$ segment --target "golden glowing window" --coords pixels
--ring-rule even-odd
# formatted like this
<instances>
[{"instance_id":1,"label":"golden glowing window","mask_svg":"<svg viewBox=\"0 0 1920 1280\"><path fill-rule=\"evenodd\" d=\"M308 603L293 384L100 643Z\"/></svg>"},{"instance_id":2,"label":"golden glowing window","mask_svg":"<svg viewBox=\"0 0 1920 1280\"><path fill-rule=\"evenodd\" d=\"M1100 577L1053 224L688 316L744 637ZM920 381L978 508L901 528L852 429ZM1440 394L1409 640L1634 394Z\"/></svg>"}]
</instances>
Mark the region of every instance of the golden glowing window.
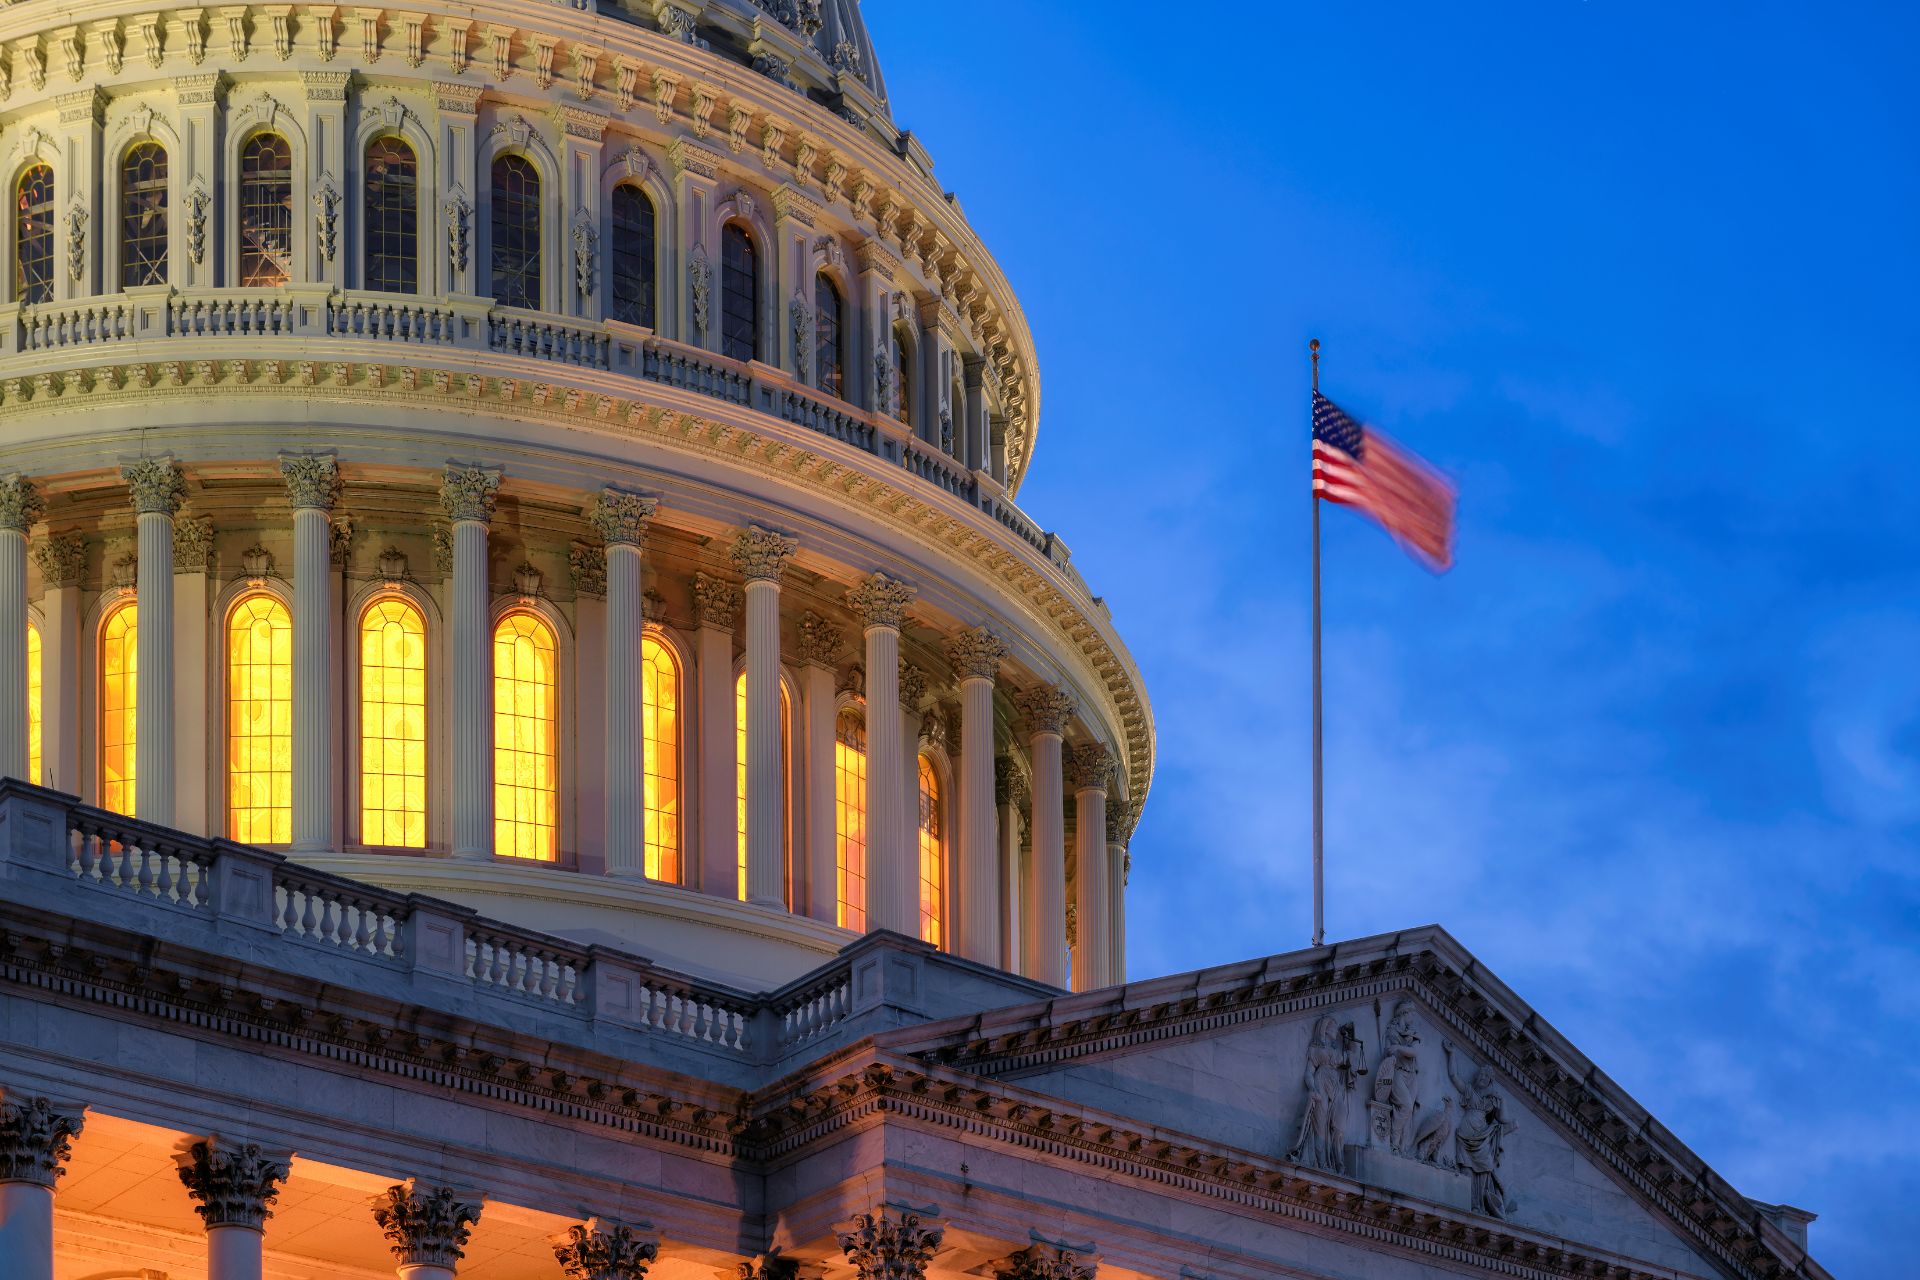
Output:
<instances>
[{"instance_id":1,"label":"golden glowing window","mask_svg":"<svg viewBox=\"0 0 1920 1280\"><path fill-rule=\"evenodd\" d=\"M43 664L42 639L38 627L29 622L27 637L27 705L28 723L29 781L36 785L43 785L43 745L42 676Z\"/></svg>"},{"instance_id":2,"label":"golden glowing window","mask_svg":"<svg viewBox=\"0 0 1920 1280\"><path fill-rule=\"evenodd\" d=\"M648 878L676 883L681 879L680 802L680 669L671 647L650 633L643 639L641 652L644 710L645 871Z\"/></svg>"},{"instance_id":3,"label":"golden glowing window","mask_svg":"<svg viewBox=\"0 0 1920 1280\"><path fill-rule=\"evenodd\" d=\"M130 601L113 609L101 624L99 648L99 803L102 808L134 817L135 809L136 712L137 694L137 603Z\"/></svg>"},{"instance_id":4,"label":"golden glowing window","mask_svg":"<svg viewBox=\"0 0 1920 1280\"><path fill-rule=\"evenodd\" d=\"M495 851L498 855L552 861L557 855L558 780L557 759L557 647L554 632L544 620L530 612L507 614L494 631L494 799Z\"/></svg>"},{"instance_id":5,"label":"golden glowing window","mask_svg":"<svg viewBox=\"0 0 1920 1280\"><path fill-rule=\"evenodd\" d=\"M228 826L231 838L242 843L283 844L291 843L292 735L292 626L288 608L272 596L252 595L238 602L229 617L227 633L228 678L227 713Z\"/></svg>"},{"instance_id":6,"label":"golden glowing window","mask_svg":"<svg viewBox=\"0 0 1920 1280\"><path fill-rule=\"evenodd\" d=\"M360 628L360 840L367 845L422 849L426 843L426 629L421 612L405 599L387 598L375 601L362 614Z\"/></svg>"},{"instance_id":7,"label":"golden glowing window","mask_svg":"<svg viewBox=\"0 0 1920 1280\"><path fill-rule=\"evenodd\" d=\"M745 671L736 678L735 720L736 724L736 781L738 872L738 896L741 901L747 900L747 761L748 757ZM788 729L791 702L783 681L780 687L780 726L779 771L783 780L787 777ZM783 866L786 860L786 795L783 781L781 805Z\"/></svg>"},{"instance_id":8,"label":"golden glowing window","mask_svg":"<svg viewBox=\"0 0 1920 1280\"><path fill-rule=\"evenodd\" d=\"M922 939L936 946L942 946L946 876L942 801L939 777L931 761L925 755L918 759L918 844L920 875L920 931Z\"/></svg>"},{"instance_id":9,"label":"golden glowing window","mask_svg":"<svg viewBox=\"0 0 1920 1280\"><path fill-rule=\"evenodd\" d=\"M865 931L866 769L866 741L864 723L857 712L845 711L839 716L836 727L836 805L835 824L836 836L837 922L844 928Z\"/></svg>"}]
</instances>

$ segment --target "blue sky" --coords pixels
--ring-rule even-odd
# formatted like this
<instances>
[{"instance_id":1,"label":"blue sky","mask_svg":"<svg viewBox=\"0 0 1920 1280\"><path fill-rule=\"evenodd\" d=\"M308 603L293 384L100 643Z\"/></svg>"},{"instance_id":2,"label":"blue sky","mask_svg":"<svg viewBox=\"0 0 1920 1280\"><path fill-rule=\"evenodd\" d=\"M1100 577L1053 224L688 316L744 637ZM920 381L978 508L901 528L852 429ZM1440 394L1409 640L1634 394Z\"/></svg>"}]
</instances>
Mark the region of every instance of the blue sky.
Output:
<instances>
[{"instance_id":1,"label":"blue sky","mask_svg":"<svg viewBox=\"0 0 1920 1280\"><path fill-rule=\"evenodd\" d=\"M1842 1278L1902 1274L1912 1263L1899 1223L1920 1191L1920 633L1920 308L1920 93L1910 69L1920 23L1910 6L1619 2L1287 4L1217 8L1043 0L969 8L912 0L867 0L898 121L919 134L1026 302L1046 385L1041 448L1021 505L1066 538L1144 667L1160 728L1159 776L1134 846L1132 962L1136 977L1289 950L1308 936L1307 338L1323 339L1328 394L1446 468L1463 491L1457 570L1434 580L1350 513L1326 520L1329 934L1345 938L1439 920L1748 1195L1812 1208L1815 1253Z\"/></svg>"}]
</instances>

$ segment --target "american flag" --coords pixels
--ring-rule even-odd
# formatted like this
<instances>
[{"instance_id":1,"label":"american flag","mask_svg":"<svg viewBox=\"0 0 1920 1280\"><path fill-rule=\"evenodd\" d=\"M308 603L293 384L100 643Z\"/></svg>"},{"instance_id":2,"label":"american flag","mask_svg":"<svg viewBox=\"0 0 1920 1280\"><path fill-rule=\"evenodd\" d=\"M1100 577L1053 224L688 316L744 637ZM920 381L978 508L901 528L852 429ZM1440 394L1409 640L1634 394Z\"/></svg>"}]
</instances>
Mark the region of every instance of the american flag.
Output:
<instances>
[{"instance_id":1,"label":"american flag","mask_svg":"<svg viewBox=\"0 0 1920 1280\"><path fill-rule=\"evenodd\" d=\"M1312 449L1313 491L1316 498L1354 507L1378 522L1411 554L1436 573L1451 567L1455 489L1424 461L1394 445L1387 437L1358 423L1316 390L1312 402Z\"/></svg>"}]
</instances>

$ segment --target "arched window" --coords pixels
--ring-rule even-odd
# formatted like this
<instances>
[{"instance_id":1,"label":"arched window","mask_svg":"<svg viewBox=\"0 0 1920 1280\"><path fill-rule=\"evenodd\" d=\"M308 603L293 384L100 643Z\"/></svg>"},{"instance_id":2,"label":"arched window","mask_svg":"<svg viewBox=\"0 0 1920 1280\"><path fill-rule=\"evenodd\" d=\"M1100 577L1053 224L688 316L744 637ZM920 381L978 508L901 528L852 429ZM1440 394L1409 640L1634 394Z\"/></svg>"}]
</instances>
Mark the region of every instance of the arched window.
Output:
<instances>
[{"instance_id":1,"label":"arched window","mask_svg":"<svg viewBox=\"0 0 1920 1280\"><path fill-rule=\"evenodd\" d=\"M278 133L261 133L249 138L240 151L240 285L265 288L286 283L293 275L293 150Z\"/></svg>"},{"instance_id":2,"label":"arched window","mask_svg":"<svg viewBox=\"0 0 1920 1280\"><path fill-rule=\"evenodd\" d=\"M130 148L124 158L121 177L121 286L127 288L166 284L168 272L168 154L157 142L142 142Z\"/></svg>"},{"instance_id":3,"label":"arched window","mask_svg":"<svg viewBox=\"0 0 1920 1280\"><path fill-rule=\"evenodd\" d=\"M748 756L746 678L743 670L736 680L735 716L736 726L736 787L738 854L738 896L742 902L747 898L747 765ZM781 808L782 824L783 866L787 865L786 848L789 834L786 830L788 806L784 789L788 775L790 700L784 681L780 684L779 717L780 721L779 772L784 784ZM784 895L790 898L790 875Z\"/></svg>"},{"instance_id":4,"label":"arched window","mask_svg":"<svg viewBox=\"0 0 1920 1280\"><path fill-rule=\"evenodd\" d=\"M426 847L426 627L420 611L405 598L387 597L372 602L362 614L359 629L360 841L366 845L402 848Z\"/></svg>"},{"instance_id":5,"label":"arched window","mask_svg":"<svg viewBox=\"0 0 1920 1280\"><path fill-rule=\"evenodd\" d=\"M746 361L756 358L759 348L759 314L757 252L750 236L738 223L729 223L722 229L721 329L722 353L733 360Z\"/></svg>"},{"instance_id":6,"label":"arched window","mask_svg":"<svg viewBox=\"0 0 1920 1280\"><path fill-rule=\"evenodd\" d=\"M904 425L911 426L913 419L913 380L911 366L911 347L903 330L896 325L892 335L892 353L895 403L893 407L893 416Z\"/></svg>"},{"instance_id":7,"label":"arched window","mask_svg":"<svg viewBox=\"0 0 1920 1280\"><path fill-rule=\"evenodd\" d=\"M837 920L842 927L865 932L866 774L866 741L864 721L858 712L850 709L840 713L836 723L835 800Z\"/></svg>"},{"instance_id":8,"label":"arched window","mask_svg":"<svg viewBox=\"0 0 1920 1280\"><path fill-rule=\"evenodd\" d=\"M613 189L611 204L611 264L612 270L611 319L650 329L656 327L657 266L656 213L653 202L639 186L624 182Z\"/></svg>"},{"instance_id":9,"label":"arched window","mask_svg":"<svg viewBox=\"0 0 1920 1280\"><path fill-rule=\"evenodd\" d=\"M542 289L540 174L524 156L511 154L498 157L492 164L490 208L492 292L499 305L528 309L540 308Z\"/></svg>"},{"instance_id":10,"label":"arched window","mask_svg":"<svg viewBox=\"0 0 1920 1280\"><path fill-rule=\"evenodd\" d=\"M830 278L824 272L816 274L815 307L816 323L815 346L815 381L818 388L838 398L845 399L845 371L843 305L841 295Z\"/></svg>"},{"instance_id":11,"label":"arched window","mask_svg":"<svg viewBox=\"0 0 1920 1280\"><path fill-rule=\"evenodd\" d=\"M99 807L129 816L135 816L136 711L137 695L137 602L130 600L113 608L101 622L99 644L98 742L99 746Z\"/></svg>"},{"instance_id":12,"label":"arched window","mask_svg":"<svg viewBox=\"0 0 1920 1280\"><path fill-rule=\"evenodd\" d=\"M494 793L495 851L498 855L552 861L557 855L558 782L557 739L557 645L553 629L536 614L518 610L503 618L494 631Z\"/></svg>"},{"instance_id":13,"label":"arched window","mask_svg":"<svg viewBox=\"0 0 1920 1280\"><path fill-rule=\"evenodd\" d=\"M939 776L929 758L923 755L918 758L918 828L920 935L923 940L937 947L944 945L946 866L943 807Z\"/></svg>"},{"instance_id":14,"label":"arched window","mask_svg":"<svg viewBox=\"0 0 1920 1280\"><path fill-rule=\"evenodd\" d=\"M673 883L681 881L680 667L671 647L654 634L647 634L642 641L644 777L646 875L651 879Z\"/></svg>"},{"instance_id":15,"label":"arched window","mask_svg":"<svg viewBox=\"0 0 1920 1280\"><path fill-rule=\"evenodd\" d=\"M293 628L288 608L272 595L254 594L239 601L229 615L227 631L227 728L228 820L230 839L249 844L286 844L291 842Z\"/></svg>"},{"instance_id":16,"label":"arched window","mask_svg":"<svg viewBox=\"0 0 1920 1280\"><path fill-rule=\"evenodd\" d=\"M53 295L55 190L53 170L45 164L35 164L26 169L19 178L16 191L15 259L16 265L16 299L25 305L48 302Z\"/></svg>"},{"instance_id":17,"label":"arched window","mask_svg":"<svg viewBox=\"0 0 1920 1280\"><path fill-rule=\"evenodd\" d=\"M364 288L375 291L412 293L418 290L418 165L415 153L405 141L391 136L374 139L366 149L364 195Z\"/></svg>"},{"instance_id":18,"label":"arched window","mask_svg":"<svg viewBox=\"0 0 1920 1280\"><path fill-rule=\"evenodd\" d=\"M43 739L42 680L43 662L42 638L39 628L30 621L27 636L27 694L29 773L28 780L36 785L43 785Z\"/></svg>"}]
</instances>

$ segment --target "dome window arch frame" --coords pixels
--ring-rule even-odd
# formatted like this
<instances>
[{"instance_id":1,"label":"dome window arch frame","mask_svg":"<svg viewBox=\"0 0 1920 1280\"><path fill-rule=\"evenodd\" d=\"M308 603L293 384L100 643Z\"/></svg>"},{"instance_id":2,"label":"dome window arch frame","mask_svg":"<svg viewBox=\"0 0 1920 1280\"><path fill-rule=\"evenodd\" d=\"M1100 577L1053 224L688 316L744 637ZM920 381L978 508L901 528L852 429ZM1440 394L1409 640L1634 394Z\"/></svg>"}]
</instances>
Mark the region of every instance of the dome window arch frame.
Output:
<instances>
[{"instance_id":1,"label":"dome window arch frame","mask_svg":"<svg viewBox=\"0 0 1920 1280\"><path fill-rule=\"evenodd\" d=\"M342 645L344 706L342 759L345 775L343 794L346 839L355 851L405 856L445 852L450 846L447 792L450 766L448 744L446 629L444 618L432 595L408 578L383 579L364 584L347 600L345 611L347 644ZM424 659L426 674L426 845L420 849L368 842L365 838L363 805L365 772L363 727L361 721L364 672L358 644L367 614L381 602L400 599L419 613L425 630Z\"/></svg>"},{"instance_id":2,"label":"dome window arch frame","mask_svg":"<svg viewBox=\"0 0 1920 1280\"><path fill-rule=\"evenodd\" d=\"M242 106L230 118L238 127L229 127L224 146L225 171L232 178L221 184L216 219L221 232L221 282L233 288L270 288L301 283L307 276L307 265L312 261L310 236L312 219L301 216L310 198L307 157L311 154L304 129L283 110L270 103ZM244 167L247 151L254 141L265 136L277 137L288 147L287 260L285 285L246 284L242 273L247 251L243 242L243 205L248 199L248 181Z\"/></svg>"},{"instance_id":3,"label":"dome window arch frame","mask_svg":"<svg viewBox=\"0 0 1920 1280\"><path fill-rule=\"evenodd\" d=\"M579 799L578 700L581 678L578 662L578 638L568 618L544 595L509 594L495 597L490 603L487 620L488 659L486 667L489 695L487 738L489 787L494 784L498 747L497 725L498 709L491 700L495 681L494 642L501 624L513 614L533 614L549 628L554 636L556 681L554 715L555 790L556 794L554 857L550 860L525 859L501 853L493 844L499 813L490 812L489 847L496 862L578 871L578 807Z\"/></svg>"},{"instance_id":4,"label":"dome window arch frame","mask_svg":"<svg viewBox=\"0 0 1920 1280\"><path fill-rule=\"evenodd\" d=\"M345 264L342 276L348 287L395 297L439 296L455 291L445 250L441 205L453 193L439 191L440 155L433 136L410 108L395 98L381 107L363 106L353 124L347 189L344 193L344 232L341 251ZM370 229L368 218L369 170L367 162L372 146L384 139L396 139L412 151L415 165L415 286L411 293L371 289L367 273Z\"/></svg>"},{"instance_id":5,"label":"dome window arch frame","mask_svg":"<svg viewBox=\"0 0 1920 1280\"><path fill-rule=\"evenodd\" d=\"M683 341L684 325L680 309L681 291L673 283L681 278L677 264L682 210L661 168L636 141L602 167L600 177L600 206L605 212L605 231L597 271L607 319L613 323L628 324L613 313L617 279L616 247L613 241L615 192L622 186L634 187L652 204L654 223L654 288L652 333L664 338Z\"/></svg>"},{"instance_id":6,"label":"dome window arch frame","mask_svg":"<svg viewBox=\"0 0 1920 1280\"><path fill-rule=\"evenodd\" d=\"M105 292L112 293L141 288L163 288L185 283L193 269L186 252L184 227L185 177L180 159L183 153L178 133L170 119L149 109L135 109L122 118L104 143L99 204L111 214L104 216L100 246L102 280L106 282ZM166 235L163 279L147 286L127 283L126 222L126 169L134 149L146 145L158 145L166 155L165 211Z\"/></svg>"},{"instance_id":7,"label":"dome window arch frame","mask_svg":"<svg viewBox=\"0 0 1920 1280\"><path fill-rule=\"evenodd\" d=\"M551 313L560 312L563 287L571 288L572 271L563 269L566 261L562 246L561 186L562 164L539 127L518 112L482 125L483 140L474 157L473 188L475 192L473 272L476 292L502 306L513 305L500 301L493 291L494 263L495 164L505 157L516 156L531 167L540 184L536 204L540 225L535 241L538 247L540 272L539 288L530 310Z\"/></svg>"}]
</instances>

